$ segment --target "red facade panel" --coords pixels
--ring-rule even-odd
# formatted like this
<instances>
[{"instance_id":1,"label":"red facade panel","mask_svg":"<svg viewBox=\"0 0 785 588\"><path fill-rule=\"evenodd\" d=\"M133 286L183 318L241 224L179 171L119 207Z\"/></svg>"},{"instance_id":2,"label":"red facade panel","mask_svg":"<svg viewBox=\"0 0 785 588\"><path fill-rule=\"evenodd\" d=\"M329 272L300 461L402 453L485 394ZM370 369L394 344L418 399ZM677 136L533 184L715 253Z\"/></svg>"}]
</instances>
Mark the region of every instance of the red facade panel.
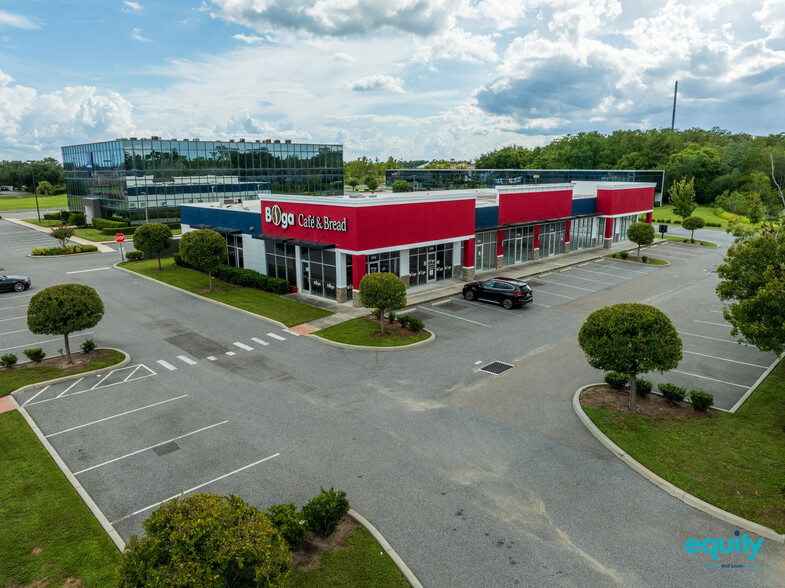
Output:
<instances>
[{"instance_id":1,"label":"red facade panel","mask_svg":"<svg viewBox=\"0 0 785 588\"><path fill-rule=\"evenodd\" d=\"M400 246L422 242L455 239L474 233L475 204L473 200L460 200L395 204L379 202L371 206L346 206L322 204L279 202L261 200L262 232L266 234L334 244L339 248L358 251Z\"/></svg>"},{"instance_id":2,"label":"red facade panel","mask_svg":"<svg viewBox=\"0 0 785 588\"><path fill-rule=\"evenodd\" d=\"M572 189L545 191L538 192L504 193L499 195L499 224L517 224L532 221L570 217L572 208Z\"/></svg>"},{"instance_id":3,"label":"red facade panel","mask_svg":"<svg viewBox=\"0 0 785 588\"><path fill-rule=\"evenodd\" d=\"M620 189L606 189L598 188L597 193L597 213L605 215L618 215L628 213L642 212L653 209L655 188L653 187L639 187Z\"/></svg>"}]
</instances>

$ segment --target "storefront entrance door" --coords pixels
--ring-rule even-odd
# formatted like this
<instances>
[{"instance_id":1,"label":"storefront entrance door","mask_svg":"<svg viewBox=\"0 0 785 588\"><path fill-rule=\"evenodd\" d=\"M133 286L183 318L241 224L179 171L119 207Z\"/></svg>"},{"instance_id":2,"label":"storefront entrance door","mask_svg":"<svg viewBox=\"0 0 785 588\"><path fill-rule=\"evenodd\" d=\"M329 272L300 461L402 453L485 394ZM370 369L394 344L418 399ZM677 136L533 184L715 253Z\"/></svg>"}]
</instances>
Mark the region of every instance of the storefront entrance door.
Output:
<instances>
[{"instance_id":1,"label":"storefront entrance door","mask_svg":"<svg viewBox=\"0 0 785 588\"><path fill-rule=\"evenodd\" d=\"M370 261L368 265L368 273L377 273L381 270L380 269L379 261Z\"/></svg>"},{"instance_id":2,"label":"storefront entrance door","mask_svg":"<svg viewBox=\"0 0 785 588\"><path fill-rule=\"evenodd\" d=\"M436 253L429 253L427 257L427 281L428 283L436 281Z\"/></svg>"},{"instance_id":3,"label":"storefront entrance door","mask_svg":"<svg viewBox=\"0 0 785 588\"><path fill-rule=\"evenodd\" d=\"M311 294L310 264L310 262L302 262L302 291Z\"/></svg>"}]
</instances>

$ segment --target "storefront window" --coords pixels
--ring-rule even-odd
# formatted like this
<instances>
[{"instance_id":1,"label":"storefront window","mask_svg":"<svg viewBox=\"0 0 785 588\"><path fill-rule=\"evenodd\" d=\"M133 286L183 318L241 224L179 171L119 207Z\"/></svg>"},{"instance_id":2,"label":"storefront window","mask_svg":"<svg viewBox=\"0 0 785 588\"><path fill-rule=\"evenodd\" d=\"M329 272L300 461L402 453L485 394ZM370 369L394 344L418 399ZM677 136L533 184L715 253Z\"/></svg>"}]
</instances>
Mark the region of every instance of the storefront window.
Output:
<instances>
[{"instance_id":1,"label":"storefront window","mask_svg":"<svg viewBox=\"0 0 785 588\"><path fill-rule=\"evenodd\" d=\"M541 229L539 237L540 246L539 257L544 258L565 253L564 252L566 221L560 221L562 222L545 223L541 225Z\"/></svg>"},{"instance_id":2,"label":"storefront window","mask_svg":"<svg viewBox=\"0 0 785 588\"><path fill-rule=\"evenodd\" d=\"M488 231L475 234L475 270L479 271L495 269L496 265L497 235L497 231Z\"/></svg>"},{"instance_id":3,"label":"storefront window","mask_svg":"<svg viewBox=\"0 0 785 588\"><path fill-rule=\"evenodd\" d=\"M591 248L596 229L593 217L587 217L574 219L571 223L570 234L570 250L575 251L583 249Z\"/></svg>"},{"instance_id":4,"label":"storefront window","mask_svg":"<svg viewBox=\"0 0 785 588\"><path fill-rule=\"evenodd\" d=\"M447 243L412 249L409 252L409 283L410 287L429 283L454 277L452 263L453 255L453 243Z\"/></svg>"},{"instance_id":5,"label":"storefront window","mask_svg":"<svg viewBox=\"0 0 785 588\"><path fill-rule=\"evenodd\" d=\"M297 278L295 264L295 247L292 245L287 245L277 242L272 245L267 243L267 252L266 256L268 271L268 275L287 280L294 287L297 283Z\"/></svg>"},{"instance_id":6,"label":"storefront window","mask_svg":"<svg viewBox=\"0 0 785 588\"><path fill-rule=\"evenodd\" d=\"M506 266L525 262L533 259L533 246L534 226L525 226L504 230L504 236L503 247L504 251L503 264Z\"/></svg>"},{"instance_id":7,"label":"storefront window","mask_svg":"<svg viewBox=\"0 0 785 588\"><path fill-rule=\"evenodd\" d=\"M335 252L312 248L301 247L300 255L302 270L303 292L326 298L336 299L336 292L337 274L335 264Z\"/></svg>"},{"instance_id":8,"label":"storefront window","mask_svg":"<svg viewBox=\"0 0 785 588\"><path fill-rule=\"evenodd\" d=\"M627 230L629 226L637 221L637 215L628 215L626 216L620 217L613 219L614 226L613 227L613 242L618 242L627 239Z\"/></svg>"},{"instance_id":9,"label":"storefront window","mask_svg":"<svg viewBox=\"0 0 785 588\"><path fill-rule=\"evenodd\" d=\"M244 267L243 262L243 252L242 235L227 235L227 265L234 267Z\"/></svg>"}]
</instances>

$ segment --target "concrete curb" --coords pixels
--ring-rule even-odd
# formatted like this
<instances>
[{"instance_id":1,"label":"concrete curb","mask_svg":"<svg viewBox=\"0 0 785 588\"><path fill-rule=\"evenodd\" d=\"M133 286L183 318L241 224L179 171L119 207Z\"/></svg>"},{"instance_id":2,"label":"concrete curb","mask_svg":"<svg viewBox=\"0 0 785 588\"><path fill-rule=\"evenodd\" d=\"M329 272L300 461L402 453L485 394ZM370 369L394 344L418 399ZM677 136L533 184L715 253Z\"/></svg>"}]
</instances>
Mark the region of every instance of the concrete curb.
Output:
<instances>
[{"instance_id":1,"label":"concrete curb","mask_svg":"<svg viewBox=\"0 0 785 588\"><path fill-rule=\"evenodd\" d=\"M120 362L111 366L90 371L73 374L50 380L27 385L13 391L11 394L40 388L52 385L57 383L69 381L82 378L86 376L99 374L115 370L124 367L129 364L131 359L129 354L122 350L111 348L102 347L101 349L109 349L123 353L124 359Z\"/></svg>"},{"instance_id":2,"label":"concrete curb","mask_svg":"<svg viewBox=\"0 0 785 588\"><path fill-rule=\"evenodd\" d=\"M116 263L113 268L120 270L180 292L200 300L208 302L246 315L280 327L283 329L290 329L286 325L272 319L208 298L199 295L144 275L121 267Z\"/></svg>"},{"instance_id":3,"label":"concrete curb","mask_svg":"<svg viewBox=\"0 0 785 588\"><path fill-rule=\"evenodd\" d=\"M329 340L314 334L309 334L306 336L318 341L332 346L346 349L372 351L382 351L397 352L404 351L423 346L432 342L436 339L436 335L432 332L430 332L430 337L424 340L414 343L406 345L385 347L367 346L355 345L337 342Z\"/></svg>"},{"instance_id":4,"label":"concrete curb","mask_svg":"<svg viewBox=\"0 0 785 588\"><path fill-rule=\"evenodd\" d=\"M99 253L114 252L114 249L100 242L91 241L80 237L74 236L68 240L78 244L87 245L94 245L98 248L98 252L85 252L88 253ZM5 220L17 225L48 234L49 228L29 223L19 219L6 218ZM28 255L28 257L65 257L63 256L32 256Z\"/></svg>"},{"instance_id":5,"label":"concrete curb","mask_svg":"<svg viewBox=\"0 0 785 588\"><path fill-rule=\"evenodd\" d=\"M410 569L392 547L375 527L368 521L358 513L351 508L348 514L356 521L367 529L382 547L386 554L390 557L412 587L413 588L423 588L422 585Z\"/></svg>"},{"instance_id":6,"label":"concrete curb","mask_svg":"<svg viewBox=\"0 0 785 588\"><path fill-rule=\"evenodd\" d=\"M572 406L577 416L590 432L607 448L627 465L649 481L683 502L707 514L730 524L744 529L765 538L776 542L785 544L785 535L778 534L774 530L723 510L700 499L682 490L649 470L626 453L606 436L587 416L580 405L580 395L586 388L603 384L597 383L583 386L574 393L572 400Z\"/></svg>"},{"instance_id":7,"label":"concrete curb","mask_svg":"<svg viewBox=\"0 0 785 588\"><path fill-rule=\"evenodd\" d=\"M11 395L11 400L17 411L21 414L35 434L44 448L45 448L78 494L121 553L125 548L125 543L117 532L87 492L81 485L42 432L24 408L19 405L15 398Z\"/></svg>"}]
</instances>

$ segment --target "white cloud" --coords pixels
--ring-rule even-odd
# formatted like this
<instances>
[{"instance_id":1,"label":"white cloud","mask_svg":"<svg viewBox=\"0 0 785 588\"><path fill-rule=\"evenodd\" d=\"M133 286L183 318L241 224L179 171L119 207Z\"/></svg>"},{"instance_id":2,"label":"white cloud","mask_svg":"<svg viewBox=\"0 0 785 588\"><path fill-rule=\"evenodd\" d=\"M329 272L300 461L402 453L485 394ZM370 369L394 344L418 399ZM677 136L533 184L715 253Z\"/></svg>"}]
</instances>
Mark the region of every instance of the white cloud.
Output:
<instances>
[{"instance_id":1,"label":"white cloud","mask_svg":"<svg viewBox=\"0 0 785 588\"><path fill-rule=\"evenodd\" d=\"M25 16L20 14L16 14L0 10L0 28L5 26L10 27L24 29L36 29L40 27L38 25Z\"/></svg>"},{"instance_id":2,"label":"white cloud","mask_svg":"<svg viewBox=\"0 0 785 588\"><path fill-rule=\"evenodd\" d=\"M122 1L125 6L121 7L121 11L125 13L129 13L140 12L143 8L141 4L127 0Z\"/></svg>"},{"instance_id":3,"label":"white cloud","mask_svg":"<svg viewBox=\"0 0 785 588\"><path fill-rule=\"evenodd\" d=\"M495 52L495 43L490 35L476 35L459 28L454 28L418 41L418 49L414 57L415 60L427 63L441 59L454 59L467 62L478 63L485 61L492 62L498 61L498 56Z\"/></svg>"},{"instance_id":4,"label":"white cloud","mask_svg":"<svg viewBox=\"0 0 785 588\"><path fill-rule=\"evenodd\" d=\"M236 34L231 37L247 44L253 44L263 42L266 38L255 35Z\"/></svg>"},{"instance_id":5,"label":"white cloud","mask_svg":"<svg viewBox=\"0 0 785 588\"><path fill-rule=\"evenodd\" d=\"M768 32L770 38L782 38L785 34L785 4L780 0L763 0L760 10L753 13L753 17L759 22L762 29Z\"/></svg>"},{"instance_id":6,"label":"white cloud","mask_svg":"<svg viewBox=\"0 0 785 588\"><path fill-rule=\"evenodd\" d=\"M355 92L381 92L404 93L403 82L401 79L381 74L378 74L365 77L354 82L349 85L350 89Z\"/></svg>"},{"instance_id":7,"label":"white cloud","mask_svg":"<svg viewBox=\"0 0 785 588\"><path fill-rule=\"evenodd\" d=\"M344 63L349 64L353 63L357 60L349 54L339 52L332 56L333 60Z\"/></svg>"},{"instance_id":8,"label":"white cloud","mask_svg":"<svg viewBox=\"0 0 785 588\"><path fill-rule=\"evenodd\" d=\"M133 38L139 41L146 42L150 42L150 38L144 37L141 33L141 29L137 27L136 26L133 30L132 35Z\"/></svg>"}]
</instances>

